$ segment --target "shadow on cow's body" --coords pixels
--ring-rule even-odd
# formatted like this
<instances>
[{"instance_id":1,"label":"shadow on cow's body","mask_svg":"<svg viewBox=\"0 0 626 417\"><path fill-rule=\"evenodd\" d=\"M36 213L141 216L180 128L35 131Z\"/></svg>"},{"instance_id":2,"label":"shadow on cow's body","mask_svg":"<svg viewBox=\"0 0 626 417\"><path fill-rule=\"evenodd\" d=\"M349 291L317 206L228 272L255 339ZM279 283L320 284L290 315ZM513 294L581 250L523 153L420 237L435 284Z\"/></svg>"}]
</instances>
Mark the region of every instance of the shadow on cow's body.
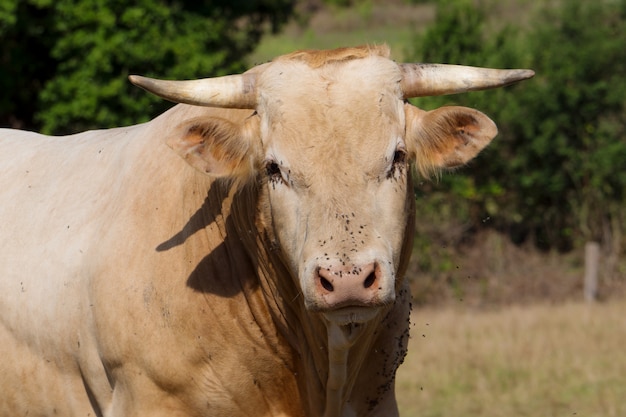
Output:
<instances>
[{"instance_id":1,"label":"shadow on cow's body","mask_svg":"<svg viewBox=\"0 0 626 417\"><path fill-rule=\"evenodd\" d=\"M234 274L249 282L233 282L231 275L225 279L219 274L219 269L233 269L235 264L250 263L250 252L240 250L240 245L236 244L241 240L237 233L231 217L225 219L225 233L223 237L223 242L211 250L195 267L186 281L187 285L195 291L214 294L223 297L230 297L242 291L242 287L253 287L258 285L251 274ZM163 252L184 244L187 239L196 233L206 233L207 227L215 222L217 218L222 216L221 209L222 205L228 196L228 188L219 183L214 183L210 188L202 205L189 219L180 232L156 246L156 252ZM232 244L233 238L236 242Z\"/></svg>"},{"instance_id":2,"label":"shadow on cow's body","mask_svg":"<svg viewBox=\"0 0 626 417\"><path fill-rule=\"evenodd\" d=\"M182 230L167 240L163 242L156 247L156 251L160 252L168 250L184 243L188 237L201 230L203 230L209 225L214 222L220 211L216 208L220 208L226 196L224 194L217 191L219 187L217 185L208 189L207 196L202 205L191 217L185 225Z\"/></svg>"}]
</instances>

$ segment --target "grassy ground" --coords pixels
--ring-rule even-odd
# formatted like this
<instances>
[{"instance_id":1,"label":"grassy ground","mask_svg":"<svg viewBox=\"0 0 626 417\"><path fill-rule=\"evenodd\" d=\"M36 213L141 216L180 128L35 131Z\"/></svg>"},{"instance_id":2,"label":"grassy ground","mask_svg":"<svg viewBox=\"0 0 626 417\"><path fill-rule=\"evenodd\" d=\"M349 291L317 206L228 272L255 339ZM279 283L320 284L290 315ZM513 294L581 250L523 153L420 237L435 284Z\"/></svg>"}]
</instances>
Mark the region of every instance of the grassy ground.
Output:
<instances>
[{"instance_id":1,"label":"grassy ground","mask_svg":"<svg viewBox=\"0 0 626 417\"><path fill-rule=\"evenodd\" d=\"M401 60L416 34L422 30L435 18L435 4L411 5L403 1L361 1L357 6L349 8L323 7L315 12L300 10L301 19L292 21L280 34L265 37L248 60L252 64L262 63L283 54L302 49L327 49L365 44L375 44L386 43L392 48L392 59Z\"/></svg>"},{"instance_id":2,"label":"grassy ground","mask_svg":"<svg viewBox=\"0 0 626 417\"><path fill-rule=\"evenodd\" d=\"M401 414L406 417L471 416L490 417L531 416L535 417L568 416L603 417L626 416L626 302L617 301L594 305L575 303L553 306L542 305L503 308L496 311L474 311L454 308L417 310L413 312L413 327L409 354L397 377L397 393Z\"/></svg>"},{"instance_id":3,"label":"grassy ground","mask_svg":"<svg viewBox=\"0 0 626 417\"><path fill-rule=\"evenodd\" d=\"M437 0L412 2L404 0L352 0L353 6L348 8L335 7L311 0L300 0L298 4L296 17L278 34L264 37L256 49L248 59L250 65L262 63L283 54L302 49L326 49L349 46L386 43L391 47L392 58L402 62L408 54L412 58L416 37L435 20ZM541 3L534 0L482 0L488 11L488 26L495 29L509 22L521 23L527 21L531 11ZM317 7L310 6L317 3Z\"/></svg>"}]
</instances>

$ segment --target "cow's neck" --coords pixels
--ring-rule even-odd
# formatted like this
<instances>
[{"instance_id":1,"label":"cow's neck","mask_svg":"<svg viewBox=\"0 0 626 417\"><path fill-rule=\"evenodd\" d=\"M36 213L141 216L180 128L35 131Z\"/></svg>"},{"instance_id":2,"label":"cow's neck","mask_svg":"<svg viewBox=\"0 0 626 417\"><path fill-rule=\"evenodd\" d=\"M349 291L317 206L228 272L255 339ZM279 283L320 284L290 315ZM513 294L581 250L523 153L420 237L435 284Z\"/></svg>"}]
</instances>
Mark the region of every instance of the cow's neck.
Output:
<instances>
[{"instance_id":1,"label":"cow's neck","mask_svg":"<svg viewBox=\"0 0 626 417\"><path fill-rule=\"evenodd\" d=\"M341 326L334 323L327 323L328 357L328 375L326 387L326 399L324 417L343 416L346 401L354 384L354 380L350 381L348 365L350 350L365 331L365 326L352 324Z\"/></svg>"},{"instance_id":2,"label":"cow's neck","mask_svg":"<svg viewBox=\"0 0 626 417\"><path fill-rule=\"evenodd\" d=\"M402 299L400 303L389 307L376 318L365 324L341 326L330 323L319 313L313 313L305 309L301 292L281 256L281 252L259 214L263 202L258 200L262 192L256 185L249 185L234 195L233 203L230 209L230 215L242 242L247 245L258 272L258 281L265 306L273 318L273 324L283 336L283 341L287 346L278 346L277 350L282 351L288 346L293 351L294 373L298 382L303 408L308 410L307 415L315 416L336 417L352 415L347 404L365 384L373 391L366 396L374 401L383 386L387 387L393 384L395 369L403 357L408 330L400 342L381 328L394 328L391 324L398 320L408 320L408 299ZM386 375L379 377L363 371L366 360L370 369L387 366L391 369ZM381 359L371 359L372 352L376 352ZM257 230L257 234L251 235L250 230Z\"/></svg>"}]
</instances>

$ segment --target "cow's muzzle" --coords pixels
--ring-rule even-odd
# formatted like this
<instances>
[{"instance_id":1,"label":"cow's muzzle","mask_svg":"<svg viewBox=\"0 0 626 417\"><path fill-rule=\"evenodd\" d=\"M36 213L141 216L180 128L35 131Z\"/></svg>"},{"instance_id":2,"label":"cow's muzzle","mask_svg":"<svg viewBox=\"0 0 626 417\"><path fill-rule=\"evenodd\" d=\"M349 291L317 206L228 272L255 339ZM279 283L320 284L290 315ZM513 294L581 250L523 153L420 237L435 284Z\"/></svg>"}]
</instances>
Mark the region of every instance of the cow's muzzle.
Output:
<instances>
[{"instance_id":1,"label":"cow's muzzle","mask_svg":"<svg viewBox=\"0 0 626 417\"><path fill-rule=\"evenodd\" d=\"M395 297L393 282L386 276L390 274L382 268L378 262L372 262L362 265L318 266L313 273L313 282L307 295L307 307L311 310L323 312L329 320L345 322L363 322L369 320L377 308L392 303Z\"/></svg>"},{"instance_id":2,"label":"cow's muzzle","mask_svg":"<svg viewBox=\"0 0 626 417\"><path fill-rule=\"evenodd\" d=\"M333 309L349 306L367 306L376 304L382 290L381 283L381 270L377 263L373 262L366 265L360 266L353 265L349 268L343 267L318 267L315 278L315 289L317 294L324 302L326 308Z\"/></svg>"}]
</instances>

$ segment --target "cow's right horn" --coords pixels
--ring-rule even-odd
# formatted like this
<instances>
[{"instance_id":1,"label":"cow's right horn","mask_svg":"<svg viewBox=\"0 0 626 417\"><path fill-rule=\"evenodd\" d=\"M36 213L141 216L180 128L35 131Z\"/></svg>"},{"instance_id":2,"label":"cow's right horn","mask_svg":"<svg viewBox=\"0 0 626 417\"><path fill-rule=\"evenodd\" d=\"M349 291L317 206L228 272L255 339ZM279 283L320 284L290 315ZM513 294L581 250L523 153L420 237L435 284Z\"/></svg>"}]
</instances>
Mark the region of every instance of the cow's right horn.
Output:
<instances>
[{"instance_id":1,"label":"cow's right horn","mask_svg":"<svg viewBox=\"0 0 626 417\"><path fill-rule=\"evenodd\" d=\"M257 73L241 74L194 80L177 81L161 80L135 75L130 75L129 80L134 84L150 92L168 100L178 103L184 103L193 105L213 107L248 109L254 109L257 103L256 90Z\"/></svg>"},{"instance_id":2,"label":"cow's right horn","mask_svg":"<svg viewBox=\"0 0 626 417\"><path fill-rule=\"evenodd\" d=\"M400 65L402 73L401 89L405 98L431 96L460 93L502 87L534 76L534 71L526 69L496 69L444 64L427 64L407 63Z\"/></svg>"}]
</instances>

